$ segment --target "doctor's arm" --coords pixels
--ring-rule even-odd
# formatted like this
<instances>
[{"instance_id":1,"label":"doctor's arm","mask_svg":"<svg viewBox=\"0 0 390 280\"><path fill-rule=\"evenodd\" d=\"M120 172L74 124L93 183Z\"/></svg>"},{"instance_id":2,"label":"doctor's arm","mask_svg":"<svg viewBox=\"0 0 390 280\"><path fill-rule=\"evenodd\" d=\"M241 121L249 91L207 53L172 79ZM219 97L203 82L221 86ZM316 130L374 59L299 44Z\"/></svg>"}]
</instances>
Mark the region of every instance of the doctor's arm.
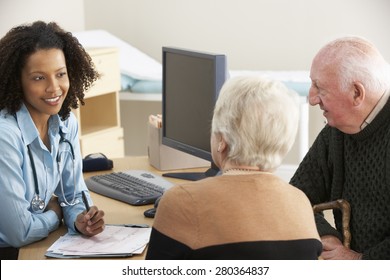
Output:
<instances>
[{"instance_id":1,"label":"doctor's arm","mask_svg":"<svg viewBox=\"0 0 390 280\"><path fill-rule=\"evenodd\" d=\"M36 213L30 212L31 203L30 199L34 193L34 187L30 186L29 182L25 182L24 174L28 172L23 169L26 163L24 160L28 153L23 150L24 147L20 140L11 133L4 133L0 139L0 145L2 149L2 155L0 158L0 168L1 172L0 181L1 194L0 199L0 243L14 247L20 247L47 237L50 232L58 228L60 221L55 211L47 211Z\"/></svg>"}]
</instances>

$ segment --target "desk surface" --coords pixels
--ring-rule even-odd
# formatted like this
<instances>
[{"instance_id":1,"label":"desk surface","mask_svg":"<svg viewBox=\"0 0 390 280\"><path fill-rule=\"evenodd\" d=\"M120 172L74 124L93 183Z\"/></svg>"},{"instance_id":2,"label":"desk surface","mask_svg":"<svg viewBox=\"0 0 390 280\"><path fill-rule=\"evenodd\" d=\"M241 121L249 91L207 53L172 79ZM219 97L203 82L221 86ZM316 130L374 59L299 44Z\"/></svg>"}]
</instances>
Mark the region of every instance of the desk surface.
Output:
<instances>
[{"instance_id":1,"label":"desk surface","mask_svg":"<svg viewBox=\"0 0 390 280\"><path fill-rule=\"evenodd\" d=\"M91 196L95 205L97 206L105 212L105 221L107 224L118 223L140 223L152 225L154 219L145 218L143 214L144 211L152 207L152 205L140 206L132 206L123 202L108 198L91 191ZM20 248L19 253L19 259L32 260L46 259L45 254L46 251L60 236L65 234L67 230L63 224L60 228L50 233L48 237L42 240ZM114 159L114 169L109 171L99 172L85 173L83 177L87 178L93 175L106 173L114 171L120 171L132 169L147 170L159 175L166 173L156 169L149 165L147 157L124 157L126 158ZM130 258L132 259L145 259L145 253ZM175 183L182 181L180 179L166 178ZM205 168L198 168L196 169L191 169L191 171L205 171Z\"/></svg>"}]
</instances>

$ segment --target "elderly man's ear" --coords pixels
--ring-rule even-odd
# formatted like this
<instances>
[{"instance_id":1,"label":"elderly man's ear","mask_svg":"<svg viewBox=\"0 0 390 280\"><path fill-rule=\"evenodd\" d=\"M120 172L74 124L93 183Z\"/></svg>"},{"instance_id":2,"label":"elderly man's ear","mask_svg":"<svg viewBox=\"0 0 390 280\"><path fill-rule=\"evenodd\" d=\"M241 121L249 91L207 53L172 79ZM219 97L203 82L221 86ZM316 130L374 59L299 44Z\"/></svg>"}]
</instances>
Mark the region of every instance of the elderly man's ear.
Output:
<instances>
[{"instance_id":1,"label":"elderly man's ear","mask_svg":"<svg viewBox=\"0 0 390 280\"><path fill-rule=\"evenodd\" d=\"M354 85L354 90L353 103L355 106L359 106L364 101L366 93L364 86L364 85L359 82L355 82Z\"/></svg>"}]
</instances>

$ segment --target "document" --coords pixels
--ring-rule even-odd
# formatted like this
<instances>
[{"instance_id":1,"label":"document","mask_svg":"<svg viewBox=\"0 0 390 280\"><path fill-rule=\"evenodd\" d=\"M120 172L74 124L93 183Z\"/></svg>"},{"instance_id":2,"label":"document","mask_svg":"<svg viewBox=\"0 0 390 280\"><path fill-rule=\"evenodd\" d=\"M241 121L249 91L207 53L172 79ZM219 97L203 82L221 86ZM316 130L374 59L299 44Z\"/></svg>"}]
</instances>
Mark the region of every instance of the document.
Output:
<instances>
[{"instance_id":1,"label":"document","mask_svg":"<svg viewBox=\"0 0 390 280\"><path fill-rule=\"evenodd\" d=\"M103 258L110 257L124 257L131 256L134 254L141 254L144 250L148 243L150 238L151 228L137 227L129 227L122 225L106 225L106 226L103 232L95 236L89 237L82 235L72 235L68 233L65 235L60 237L46 252L45 256L57 258L92 258L99 257Z\"/></svg>"}]
</instances>

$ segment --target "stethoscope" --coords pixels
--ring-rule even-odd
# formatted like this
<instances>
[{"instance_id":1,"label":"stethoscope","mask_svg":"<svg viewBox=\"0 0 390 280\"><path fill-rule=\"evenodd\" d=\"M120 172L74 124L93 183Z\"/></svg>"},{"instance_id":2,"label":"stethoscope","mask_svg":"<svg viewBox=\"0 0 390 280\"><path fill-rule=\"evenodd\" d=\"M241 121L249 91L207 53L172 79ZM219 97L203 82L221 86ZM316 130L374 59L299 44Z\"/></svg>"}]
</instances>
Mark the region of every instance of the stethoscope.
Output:
<instances>
[{"instance_id":1,"label":"stethoscope","mask_svg":"<svg viewBox=\"0 0 390 280\"><path fill-rule=\"evenodd\" d=\"M59 144L64 143L68 144L70 148L70 152L72 157L73 179L73 183L74 187L73 196L72 200L69 202L65 196L62 178L61 169L61 154L69 151L60 152L58 151L56 159L58 167L58 170L60 174L60 182L61 190L64 201L60 203L60 207L72 206L80 202L76 197L76 190L75 167L75 158L73 146L68 140L64 138L62 131L60 131L60 139ZM31 202L31 208L34 212L38 212L43 210L46 205L45 200L40 197L38 183L37 174L34 161L30 147L30 145L27 145L28 152L32 168L34 180L35 189L35 193L33 198Z\"/></svg>"}]
</instances>

